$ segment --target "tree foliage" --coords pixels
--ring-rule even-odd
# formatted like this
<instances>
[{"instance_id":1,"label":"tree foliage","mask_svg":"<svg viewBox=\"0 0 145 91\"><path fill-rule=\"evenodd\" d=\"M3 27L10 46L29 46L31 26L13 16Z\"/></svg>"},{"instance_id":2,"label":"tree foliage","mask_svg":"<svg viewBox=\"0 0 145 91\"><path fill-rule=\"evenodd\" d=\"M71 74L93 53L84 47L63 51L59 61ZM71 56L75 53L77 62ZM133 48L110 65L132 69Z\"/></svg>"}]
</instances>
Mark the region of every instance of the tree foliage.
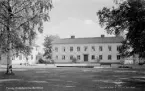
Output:
<instances>
[{"instance_id":1,"label":"tree foliage","mask_svg":"<svg viewBox=\"0 0 145 91\"><path fill-rule=\"evenodd\" d=\"M0 45L5 52L8 52L5 50L7 50L10 43L11 43L11 49L8 50L15 49L20 49L21 51L22 46L25 50L24 46L25 48L24 44L31 44L33 39L35 38L36 32L36 25L37 27L39 32L42 32L43 30L43 21L48 21L49 19L48 10L52 7L51 4L50 0L1 0L0 3L0 29L1 27L0 36L0 41L1 41ZM28 42L29 40L29 43L25 43ZM19 48L20 46L21 48Z\"/></svg>"},{"instance_id":2,"label":"tree foliage","mask_svg":"<svg viewBox=\"0 0 145 91\"><path fill-rule=\"evenodd\" d=\"M47 36L45 37L43 45L44 45L44 52L45 50L44 56L47 58L51 58L52 54L52 41L57 40L55 39L59 39L59 36L55 35L49 35L51 36Z\"/></svg>"},{"instance_id":3,"label":"tree foliage","mask_svg":"<svg viewBox=\"0 0 145 91\"><path fill-rule=\"evenodd\" d=\"M121 2L120 3L116 3L117 5L117 7L115 7L109 8L105 7L101 10L98 11L97 14L99 18L99 22L101 26L105 26L105 28L107 31L107 33L112 34L112 33L116 35L120 35L121 32L127 31L126 37L121 48L120 52L122 56L130 56L136 54L140 55L139 56L144 58L145 56L145 22L145 0L121 0Z\"/></svg>"},{"instance_id":4,"label":"tree foliage","mask_svg":"<svg viewBox=\"0 0 145 91\"><path fill-rule=\"evenodd\" d=\"M2 52L7 54L7 60L10 60L10 54L13 53L18 53L20 52L26 54L30 54L30 52L31 46L36 35L36 31L38 30L41 34L43 30L43 22L48 21L49 19L49 11L52 7L52 5L51 0L0 0L0 44Z\"/></svg>"}]
</instances>

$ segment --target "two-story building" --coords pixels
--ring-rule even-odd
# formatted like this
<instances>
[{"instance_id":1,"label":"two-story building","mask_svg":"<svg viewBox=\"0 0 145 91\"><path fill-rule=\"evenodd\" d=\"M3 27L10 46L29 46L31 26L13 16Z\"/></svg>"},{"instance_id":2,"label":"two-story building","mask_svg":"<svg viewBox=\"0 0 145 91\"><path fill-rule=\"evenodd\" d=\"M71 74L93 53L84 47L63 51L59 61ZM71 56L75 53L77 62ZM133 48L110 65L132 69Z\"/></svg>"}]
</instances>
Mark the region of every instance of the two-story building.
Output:
<instances>
[{"instance_id":1,"label":"two-story building","mask_svg":"<svg viewBox=\"0 0 145 91\"><path fill-rule=\"evenodd\" d=\"M76 58L78 62L97 62L95 61L100 60L102 62L120 62L120 58L121 59L118 51L120 47L122 41L124 40L123 37L106 37L103 35L100 36L102 37L98 37L82 38L75 38L75 36L71 36L71 38L69 38L59 39L52 42L53 48L53 53L52 51L53 57L52 55L53 60L57 63L70 63L74 57Z\"/></svg>"},{"instance_id":2,"label":"two-story building","mask_svg":"<svg viewBox=\"0 0 145 91\"><path fill-rule=\"evenodd\" d=\"M38 60L36 58L37 54L40 52L39 47L38 45L34 44L32 46L32 51L31 55L27 56L23 55L24 54L19 53L19 55L13 55L13 53L11 53L12 55L11 56L12 64L26 64L24 63L31 64L36 64ZM6 65L7 63L7 55L2 53L0 53L0 64Z\"/></svg>"}]
</instances>

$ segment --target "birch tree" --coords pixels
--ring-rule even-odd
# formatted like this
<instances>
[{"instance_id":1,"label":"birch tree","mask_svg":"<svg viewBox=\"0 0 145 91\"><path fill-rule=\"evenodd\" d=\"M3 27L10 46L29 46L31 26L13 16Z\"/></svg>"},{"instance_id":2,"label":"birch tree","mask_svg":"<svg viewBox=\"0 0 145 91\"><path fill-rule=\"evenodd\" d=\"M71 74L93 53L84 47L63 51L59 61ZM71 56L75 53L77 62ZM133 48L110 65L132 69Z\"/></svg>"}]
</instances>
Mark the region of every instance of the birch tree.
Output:
<instances>
[{"instance_id":1,"label":"birch tree","mask_svg":"<svg viewBox=\"0 0 145 91\"><path fill-rule=\"evenodd\" d=\"M47 58L52 59L52 42L57 39L60 39L60 37L56 35L49 35L51 36L46 36L44 40L43 47L44 45L44 54L43 57L44 55L47 59L49 59Z\"/></svg>"},{"instance_id":2,"label":"birch tree","mask_svg":"<svg viewBox=\"0 0 145 91\"><path fill-rule=\"evenodd\" d=\"M49 11L51 10L52 6L52 1L50 0L0 0L0 40L1 52L6 55L7 55L7 69L6 73L9 74L13 73L12 70L12 62L11 58L13 55L13 53L20 54L18 53L29 54L30 52L30 46L31 46L33 41L35 38L37 31L41 33L43 32L43 22L45 22L49 20Z\"/></svg>"}]
</instances>

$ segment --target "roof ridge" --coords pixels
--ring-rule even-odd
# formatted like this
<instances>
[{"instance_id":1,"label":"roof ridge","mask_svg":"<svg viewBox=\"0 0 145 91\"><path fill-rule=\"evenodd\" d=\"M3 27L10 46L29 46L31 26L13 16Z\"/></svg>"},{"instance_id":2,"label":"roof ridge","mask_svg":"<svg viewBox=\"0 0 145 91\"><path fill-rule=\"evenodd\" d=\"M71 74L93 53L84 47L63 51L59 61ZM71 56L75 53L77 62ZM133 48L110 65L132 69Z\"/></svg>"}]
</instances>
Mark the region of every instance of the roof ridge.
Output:
<instances>
[{"instance_id":1,"label":"roof ridge","mask_svg":"<svg viewBox=\"0 0 145 91\"><path fill-rule=\"evenodd\" d=\"M102 37L78 37L80 38L72 38L75 39L87 39L90 38L88 39L95 38L102 38ZM121 36L118 37L114 36L109 37L107 36L108 37L103 37L103 38L120 38ZM71 38L61 38L57 40L66 39L73 39Z\"/></svg>"}]
</instances>

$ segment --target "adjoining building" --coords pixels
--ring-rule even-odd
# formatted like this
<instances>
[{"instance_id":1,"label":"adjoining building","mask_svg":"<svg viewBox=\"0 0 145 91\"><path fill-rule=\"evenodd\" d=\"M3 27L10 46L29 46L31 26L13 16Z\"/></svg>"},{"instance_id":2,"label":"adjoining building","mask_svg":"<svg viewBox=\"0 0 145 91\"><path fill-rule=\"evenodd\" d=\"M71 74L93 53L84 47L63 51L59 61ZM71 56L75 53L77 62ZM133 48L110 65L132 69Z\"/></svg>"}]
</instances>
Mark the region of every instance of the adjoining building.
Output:
<instances>
[{"instance_id":1,"label":"adjoining building","mask_svg":"<svg viewBox=\"0 0 145 91\"><path fill-rule=\"evenodd\" d=\"M31 64L29 65L33 64L36 64L37 62L38 61L36 57L37 57L37 56L40 51L39 49L40 49L38 45L34 44L32 46L32 51L31 55L27 56L27 57L24 55L20 53L19 55L11 55L12 57L11 56L12 64ZM2 53L1 52L0 59L0 64L5 65L7 64L7 55ZM12 52L11 54L13 54Z\"/></svg>"},{"instance_id":2,"label":"adjoining building","mask_svg":"<svg viewBox=\"0 0 145 91\"><path fill-rule=\"evenodd\" d=\"M69 38L59 39L52 42L52 57L56 64L57 63L71 63L73 58L75 58L78 60L76 61L82 63L85 62L97 62L95 61L100 60L100 62L120 62L121 58L118 51L121 45L121 42L125 39L122 37L106 37L103 35L100 36L102 37L98 37L82 38L75 38L75 36L71 36L71 38Z\"/></svg>"}]
</instances>

